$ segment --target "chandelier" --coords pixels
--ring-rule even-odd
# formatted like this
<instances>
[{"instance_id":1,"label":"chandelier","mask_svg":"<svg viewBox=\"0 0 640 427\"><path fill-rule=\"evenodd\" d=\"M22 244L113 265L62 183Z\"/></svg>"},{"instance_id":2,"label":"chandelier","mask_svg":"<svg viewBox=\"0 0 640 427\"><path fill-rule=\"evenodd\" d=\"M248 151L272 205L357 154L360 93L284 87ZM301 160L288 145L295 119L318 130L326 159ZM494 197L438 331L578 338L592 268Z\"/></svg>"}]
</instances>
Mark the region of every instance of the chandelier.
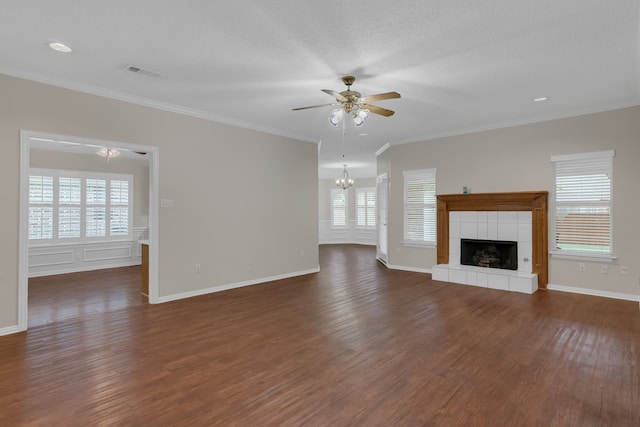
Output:
<instances>
[{"instance_id":1,"label":"chandelier","mask_svg":"<svg viewBox=\"0 0 640 427\"><path fill-rule=\"evenodd\" d=\"M354 180L349 178L349 174L347 170L347 165L345 164L343 165L343 169L342 171L339 179L336 179L336 185L341 188L345 190L350 187L354 185Z\"/></svg>"},{"instance_id":2,"label":"chandelier","mask_svg":"<svg viewBox=\"0 0 640 427\"><path fill-rule=\"evenodd\" d=\"M104 158L106 158L108 164L109 160L117 157L121 154L120 151L114 148L102 147L97 152L98 155Z\"/></svg>"},{"instance_id":3,"label":"chandelier","mask_svg":"<svg viewBox=\"0 0 640 427\"><path fill-rule=\"evenodd\" d=\"M339 179L336 179L336 186L341 188L344 190L354 185L354 180L349 178L349 174L347 170L347 164L343 164L343 169ZM344 122L342 122L343 127L342 132L342 156L343 162L345 157L344 152L344 147L345 133L346 131Z\"/></svg>"}]
</instances>

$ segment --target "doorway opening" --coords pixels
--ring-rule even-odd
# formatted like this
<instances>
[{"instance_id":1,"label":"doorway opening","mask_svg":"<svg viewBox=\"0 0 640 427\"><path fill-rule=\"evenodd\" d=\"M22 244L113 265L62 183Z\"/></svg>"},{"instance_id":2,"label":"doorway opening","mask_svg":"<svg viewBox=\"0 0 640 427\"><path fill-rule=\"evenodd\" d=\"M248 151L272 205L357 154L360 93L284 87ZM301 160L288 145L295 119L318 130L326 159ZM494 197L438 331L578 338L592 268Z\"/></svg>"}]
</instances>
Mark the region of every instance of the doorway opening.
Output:
<instances>
[{"instance_id":1,"label":"doorway opening","mask_svg":"<svg viewBox=\"0 0 640 427\"><path fill-rule=\"evenodd\" d=\"M96 154L96 150L102 147L107 147L118 150L123 153L137 154L144 153L144 157L148 159L148 235L144 236L149 244L149 297L148 302L153 304L158 302L158 267L159 241L158 236L159 178L158 147L92 139L69 136L27 131L22 130L21 134L20 159L20 207L19 230L19 267L18 278L19 282L18 303L18 331L25 331L28 326L28 297L29 275L29 224L30 156L33 149L67 152L71 149L74 153ZM114 251L121 250L117 248L110 248ZM108 158L104 161L114 161ZM88 256L82 255L85 260Z\"/></svg>"}]
</instances>

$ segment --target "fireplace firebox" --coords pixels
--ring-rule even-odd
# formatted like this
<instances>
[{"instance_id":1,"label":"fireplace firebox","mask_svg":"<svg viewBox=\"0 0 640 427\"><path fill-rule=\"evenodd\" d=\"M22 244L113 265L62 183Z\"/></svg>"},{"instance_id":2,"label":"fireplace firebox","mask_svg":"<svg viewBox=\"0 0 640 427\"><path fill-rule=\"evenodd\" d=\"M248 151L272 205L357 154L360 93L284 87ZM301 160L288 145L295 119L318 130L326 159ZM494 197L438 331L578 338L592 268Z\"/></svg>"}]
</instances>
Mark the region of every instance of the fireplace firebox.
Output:
<instances>
[{"instance_id":1,"label":"fireplace firebox","mask_svg":"<svg viewBox=\"0 0 640 427\"><path fill-rule=\"evenodd\" d=\"M474 239L461 239L460 264L465 265L492 268L514 270L518 270L517 242L511 241L478 240Z\"/></svg>"}]
</instances>

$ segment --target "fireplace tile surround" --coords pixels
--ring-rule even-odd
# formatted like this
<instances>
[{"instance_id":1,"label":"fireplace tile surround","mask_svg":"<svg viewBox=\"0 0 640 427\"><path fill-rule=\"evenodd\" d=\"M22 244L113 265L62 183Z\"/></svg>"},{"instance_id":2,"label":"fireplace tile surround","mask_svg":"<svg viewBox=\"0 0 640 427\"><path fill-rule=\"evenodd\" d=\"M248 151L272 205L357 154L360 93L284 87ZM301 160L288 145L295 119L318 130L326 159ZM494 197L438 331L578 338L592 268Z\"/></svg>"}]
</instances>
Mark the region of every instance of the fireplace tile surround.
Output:
<instances>
[{"instance_id":1,"label":"fireplace tile surround","mask_svg":"<svg viewBox=\"0 0 640 427\"><path fill-rule=\"evenodd\" d=\"M455 283L528 293L534 293L537 289L537 275L532 274L532 212L522 211L454 211L449 213L449 264L437 265L432 268L432 276L434 280L446 281ZM460 255L461 239L479 239L517 242L518 264L518 271L460 265Z\"/></svg>"},{"instance_id":2,"label":"fireplace tile surround","mask_svg":"<svg viewBox=\"0 0 640 427\"><path fill-rule=\"evenodd\" d=\"M439 280L520 292L533 293L539 288L546 288L548 277L548 218L547 207L548 191L528 191L507 193L488 193L437 195L437 226L437 265L432 268L433 280ZM460 265L460 241L461 237L468 238L495 240L513 240L518 242L518 271L485 268Z\"/></svg>"},{"instance_id":3,"label":"fireplace tile surround","mask_svg":"<svg viewBox=\"0 0 640 427\"><path fill-rule=\"evenodd\" d=\"M492 211L488 212L478 211L470 211L468 212L450 212L449 227L449 265L460 265L460 247L461 239L477 239L507 241L516 241L518 245L518 272L532 273L532 219L531 212L524 212L508 211L504 212Z\"/></svg>"}]
</instances>

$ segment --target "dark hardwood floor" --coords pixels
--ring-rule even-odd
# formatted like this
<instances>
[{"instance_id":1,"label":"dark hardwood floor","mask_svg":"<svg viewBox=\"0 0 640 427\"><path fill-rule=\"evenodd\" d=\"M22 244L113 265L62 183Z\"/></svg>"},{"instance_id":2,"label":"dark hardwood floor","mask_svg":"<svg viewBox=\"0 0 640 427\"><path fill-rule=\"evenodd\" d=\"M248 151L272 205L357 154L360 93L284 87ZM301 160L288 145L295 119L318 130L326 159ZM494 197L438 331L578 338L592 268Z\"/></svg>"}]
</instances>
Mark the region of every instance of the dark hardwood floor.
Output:
<instances>
[{"instance_id":1,"label":"dark hardwood floor","mask_svg":"<svg viewBox=\"0 0 640 427\"><path fill-rule=\"evenodd\" d=\"M0 338L0 426L72 426L76 425L197 426L630 426L640 426L640 318L638 303L548 291L527 295L432 281L429 275L389 270L374 260L374 248L347 245L321 247L320 273L152 306L143 303L136 294L139 285L136 267L53 278L51 288L92 286L47 304L46 279L30 288L31 326L27 332Z\"/></svg>"},{"instance_id":2,"label":"dark hardwood floor","mask_svg":"<svg viewBox=\"0 0 640 427\"><path fill-rule=\"evenodd\" d=\"M29 329L34 327L94 314L120 310L147 303L147 297L140 295L140 283L141 277L140 266L128 267L33 278L29 279L28 324Z\"/></svg>"}]
</instances>

